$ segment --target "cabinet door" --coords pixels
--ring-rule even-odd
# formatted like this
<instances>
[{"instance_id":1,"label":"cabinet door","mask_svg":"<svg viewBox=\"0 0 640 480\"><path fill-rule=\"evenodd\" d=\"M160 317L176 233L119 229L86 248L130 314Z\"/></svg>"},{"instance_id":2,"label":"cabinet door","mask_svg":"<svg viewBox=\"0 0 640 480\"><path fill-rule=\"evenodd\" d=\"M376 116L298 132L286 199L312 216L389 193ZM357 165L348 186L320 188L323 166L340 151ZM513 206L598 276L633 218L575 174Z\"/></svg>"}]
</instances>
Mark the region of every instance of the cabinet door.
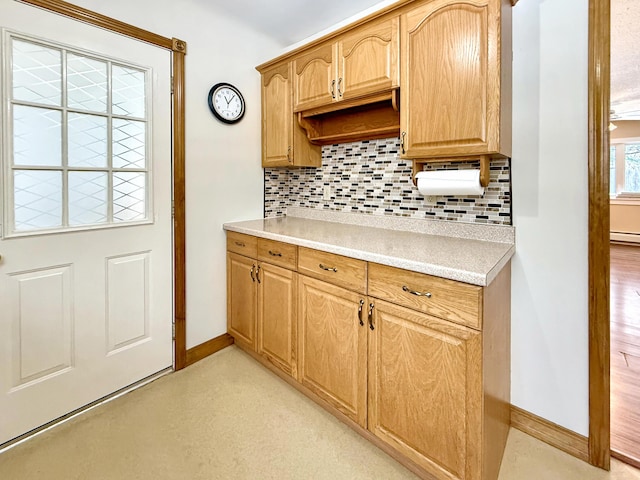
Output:
<instances>
[{"instance_id":1,"label":"cabinet door","mask_svg":"<svg viewBox=\"0 0 640 480\"><path fill-rule=\"evenodd\" d=\"M298 379L302 384L362 426L366 427L366 386L367 332L366 321L360 326L359 311L365 319L366 297L327 283L299 275L299 348Z\"/></svg>"},{"instance_id":2,"label":"cabinet door","mask_svg":"<svg viewBox=\"0 0 640 480\"><path fill-rule=\"evenodd\" d=\"M257 278L259 282L258 295L258 352L279 368L295 378L296 374L296 362L297 298L297 274L289 270L266 263L261 263Z\"/></svg>"},{"instance_id":3,"label":"cabinet door","mask_svg":"<svg viewBox=\"0 0 640 480\"><path fill-rule=\"evenodd\" d=\"M464 327L376 299L373 318L374 329L369 334L369 383L368 428L374 434L438 478L480 479L482 455L482 381L481 334Z\"/></svg>"},{"instance_id":4,"label":"cabinet door","mask_svg":"<svg viewBox=\"0 0 640 480\"><path fill-rule=\"evenodd\" d=\"M295 101L293 110L298 111L322 105L329 104L335 100L337 91L336 78L336 68L333 60L334 50L333 44L325 44L307 53L296 56L293 62L295 84L294 93Z\"/></svg>"},{"instance_id":5,"label":"cabinet door","mask_svg":"<svg viewBox=\"0 0 640 480\"><path fill-rule=\"evenodd\" d=\"M401 20L401 130L404 134L404 156L408 158L496 153L499 148L500 102L500 79L499 36L500 0L488 0L471 3L453 3L448 0L434 0L404 13Z\"/></svg>"},{"instance_id":6,"label":"cabinet door","mask_svg":"<svg viewBox=\"0 0 640 480\"><path fill-rule=\"evenodd\" d=\"M338 73L338 80L337 87L338 99L347 99L394 88L399 85L398 68L399 40L398 16L381 22L363 26L340 38L337 43Z\"/></svg>"},{"instance_id":7,"label":"cabinet door","mask_svg":"<svg viewBox=\"0 0 640 480\"><path fill-rule=\"evenodd\" d=\"M257 283L255 279L257 264L255 260L228 251L227 258L227 323L228 333L233 336L235 341L254 350L256 349L256 329Z\"/></svg>"},{"instance_id":8,"label":"cabinet door","mask_svg":"<svg viewBox=\"0 0 640 480\"><path fill-rule=\"evenodd\" d=\"M292 149L293 145L292 130L293 123L291 74L289 62L265 71L262 76L262 167L286 166L293 162L293 154Z\"/></svg>"}]
</instances>

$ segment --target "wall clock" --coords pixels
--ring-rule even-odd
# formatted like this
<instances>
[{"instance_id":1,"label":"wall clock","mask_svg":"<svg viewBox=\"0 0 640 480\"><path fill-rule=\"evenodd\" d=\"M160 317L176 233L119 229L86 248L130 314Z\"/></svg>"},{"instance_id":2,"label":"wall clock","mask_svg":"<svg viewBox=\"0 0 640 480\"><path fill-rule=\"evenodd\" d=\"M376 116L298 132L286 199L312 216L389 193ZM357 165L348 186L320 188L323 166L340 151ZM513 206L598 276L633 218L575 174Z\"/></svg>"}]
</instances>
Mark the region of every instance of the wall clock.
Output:
<instances>
[{"instance_id":1,"label":"wall clock","mask_svg":"<svg viewBox=\"0 0 640 480\"><path fill-rule=\"evenodd\" d=\"M225 123L232 124L241 120L245 112L245 102L243 96L237 88L228 83L218 83L209 90L208 101L209 107L216 118Z\"/></svg>"}]
</instances>

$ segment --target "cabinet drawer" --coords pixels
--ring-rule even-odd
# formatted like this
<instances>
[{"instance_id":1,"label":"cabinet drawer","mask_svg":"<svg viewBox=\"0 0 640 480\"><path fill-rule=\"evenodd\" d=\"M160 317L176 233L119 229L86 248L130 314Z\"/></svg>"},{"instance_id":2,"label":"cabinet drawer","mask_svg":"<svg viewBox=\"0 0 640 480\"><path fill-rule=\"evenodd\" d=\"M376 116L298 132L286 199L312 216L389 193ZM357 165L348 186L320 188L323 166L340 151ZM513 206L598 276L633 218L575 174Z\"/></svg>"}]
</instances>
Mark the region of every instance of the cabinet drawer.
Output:
<instances>
[{"instance_id":1,"label":"cabinet drawer","mask_svg":"<svg viewBox=\"0 0 640 480\"><path fill-rule=\"evenodd\" d=\"M276 265L293 270L296 270L297 258L297 246L285 243L261 238L258 238L258 259Z\"/></svg>"},{"instance_id":2,"label":"cabinet drawer","mask_svg":"<svg viewBox=\"0 0 640 480\"><path fill-rule=\"evenodd\" d=\"M229 231L227 233L227 250L233 252L252 258L257 258L257 237L252 236Z\"/></svg>"},{"instance_id":3,"label":"cabinet drawer","mask_svg":"<svg viewBox=\"0 0 640 480\"><path fill-rule=\"evenodd\" d=\"M366 294L366 262L359 260L330 253L300 247L298 254L298 269L299 273L324 280L330 283L361 293Z\"/></svg>"},{"instance_id":4,"label":"cabinet drawer","mask_svg":"<svg viewBox=\"0 0 640 480\"><path fill-rule=\"evenodd\" d=\"M444 319L476 329L482 329L482 287L462 283L446 279L377 264L370 263L368 277L368 295L410 308Z\"/></svg>"}]
</instances>

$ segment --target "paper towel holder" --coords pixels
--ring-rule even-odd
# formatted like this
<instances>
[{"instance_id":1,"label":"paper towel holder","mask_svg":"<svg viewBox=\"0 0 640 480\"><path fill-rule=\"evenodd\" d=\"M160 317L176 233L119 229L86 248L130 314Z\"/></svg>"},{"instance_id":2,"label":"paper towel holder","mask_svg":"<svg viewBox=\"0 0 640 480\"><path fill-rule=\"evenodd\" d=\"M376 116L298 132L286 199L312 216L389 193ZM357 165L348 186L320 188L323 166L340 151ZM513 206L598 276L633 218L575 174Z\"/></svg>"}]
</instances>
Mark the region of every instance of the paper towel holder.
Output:
<instances>
[{"instance_id":1,"label":"paper towel holder","mask_svg":"<svg viewBox=\"0 0 640 480\"><path fill-rule=\"evenodd\" d=\"M417 159L413 159L413 167L412 178L413 184L417 186L416 179L416 174L423 170L424 164L430 163L447 161L456 162L480 161L480 184L485 188L488 186L490 178L490 155L478 155L480 156L460 157L456 157L448 159L439 158Z\"/></svg>"}]
</instances>

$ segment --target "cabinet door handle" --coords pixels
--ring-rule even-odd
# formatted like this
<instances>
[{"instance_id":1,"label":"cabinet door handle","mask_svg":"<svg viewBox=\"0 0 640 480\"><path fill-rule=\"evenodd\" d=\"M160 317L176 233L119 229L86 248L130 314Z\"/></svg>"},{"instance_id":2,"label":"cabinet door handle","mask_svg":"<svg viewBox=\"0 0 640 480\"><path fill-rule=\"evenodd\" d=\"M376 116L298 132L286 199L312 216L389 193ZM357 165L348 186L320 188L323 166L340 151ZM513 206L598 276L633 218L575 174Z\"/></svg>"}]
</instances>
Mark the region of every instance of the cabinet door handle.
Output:
<instances>
[{"instance_id":1,"label":"cabinet door handle","mask_svg":"<svg viewBox=\"0 0 640 480\"><path fill-rule=\"evenodd\" d=\"M358 312L359 324L360 326L364 326L364 324L362 316L363 314L364 300L361 299L359 305Z\"/></svg>"},{"instance_id":2,"label":"cabinet door handle","mask_svg":"<svg viewBox=\"0 0 640 480\"><path fill-rule=\"evenodd\" d=\"M335 267L328 267L320 263L319 266L319 268L324 269L322 270L336 272L339 270Z\"/></svg>"},{"instance_id":3,"label":"cabinet door handle","mask_svg":"<svg viewBox=\"0 0 640 480\"><path fill-rule=\"evenodd\" d=\"M343 94L341 87L343 78L341 76L338 81L337 87L338 89L338 93L341 98Z\"/></svg>"},{"instance_id":4,"label":"cabinet door handle","mask_svg":"<svg viewBox=\"0 0 640 480\"><path fill-rule=\"evenodd\" d=\"M274 252L270 250L269 251L268 253L272 256L277 257L282 257L282 254L278 252Z\"/></svg>"},{"instance_id":5,"label":"cabinet door handle","mask_svg":"<svg viewBox=\"0 0 640 480\"><path fill-rule=\"evenodd\" d=\"M331 94L333 99L335 99L336 98L335 91L336 82L334 78L331 83Z\"/></svg>"},{"instance_id":6,"label":"cabinet door handle","mask_svg":"<svg viewBox=\"0 0 640 480\"><path fill-rule=\"evenodd\" d=\"M255 269L255 265L253 265L251 269L250 273L252 281L253 282L255 282L255 277L254 273Z\"/></svg>"},{"instance_id":7,"label":"cabinet door handle","mask_svg":"<svg viewBox=\"0 0 640 480\"><path fill-rule=\"evenodd\" d=\"M290 146L288 146L287 153L287 159L288 163L292 163L293 159L292 160L291 153L292 147Z\"/></svg>"},{"instance_id":8,"label":"cabinet door handle","mask_svg":"<svg viewBox=\"0 0 640 480\"><path fill-rule=\"evenodd\" d=\"M401 148L402 154L404 154L406 153L405 148L405 141L406 133L404 130L401 135Z\"/></svg>"},{"instance_id":9,"label":"cabinet door handle","mask_svg":"<svg viewBox=\"0 0 640 480\"><path fill-rule=\"evenodd\" d=\"M240 247L244 247L246 246L245 243L237 241L235 241L234 244Z\"/></svg>"},{"instance_id":10,"label":"cabinet door handle","mask_svg":"<svg viewBox=\"0 0 640 480\"><path fill-rule=\"evenodd\" d=\"M260 265L258 265L256 273L256 279L259 284L261 283L260 276L260 272L261 268Z\"/></svg>"},{"instance_id":11,"label":"cabinet door handle","mask_svg":"<svg viewBox=\"0 0 640 480\"><path fill-rule=\"evenodd\" d=\"M372 332L375 328L373 322L373 314L374 304L372 303L371 302L369 306L368 319L369 327Z\"/></svg>"},{"instance_id":12,"label":"cabinet door handle","mask_svg":"<svg viewBox=\"0 0 640 480\"><path fill-rule=\"evenodd\" d=\"M429 298L433 297L431 296L433 295L429 292L419 292L411 289L405 285L402 288L403 291L417 296L423 296Z\"/></svg>"}]
</instances>

